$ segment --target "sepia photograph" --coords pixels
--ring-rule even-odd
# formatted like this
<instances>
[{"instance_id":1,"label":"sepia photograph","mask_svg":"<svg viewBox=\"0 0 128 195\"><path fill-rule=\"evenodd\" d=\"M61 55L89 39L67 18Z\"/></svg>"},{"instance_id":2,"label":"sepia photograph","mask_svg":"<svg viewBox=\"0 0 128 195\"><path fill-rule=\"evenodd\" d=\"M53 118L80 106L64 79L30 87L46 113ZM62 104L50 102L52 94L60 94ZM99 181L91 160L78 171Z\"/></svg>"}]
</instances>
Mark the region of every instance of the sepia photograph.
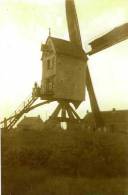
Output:
<instances>
[{"instance_id":1,"label":"sepia photograph","mask_svg":"<svg viewBox=\"0 0 128 195\"><path fill-rule=\"evenodd\" d=\"M30 0L0 0L0 88L1 92L0 99L1 162L1 195L128 195L128 0Z\"/></svg>"}]
</instances>

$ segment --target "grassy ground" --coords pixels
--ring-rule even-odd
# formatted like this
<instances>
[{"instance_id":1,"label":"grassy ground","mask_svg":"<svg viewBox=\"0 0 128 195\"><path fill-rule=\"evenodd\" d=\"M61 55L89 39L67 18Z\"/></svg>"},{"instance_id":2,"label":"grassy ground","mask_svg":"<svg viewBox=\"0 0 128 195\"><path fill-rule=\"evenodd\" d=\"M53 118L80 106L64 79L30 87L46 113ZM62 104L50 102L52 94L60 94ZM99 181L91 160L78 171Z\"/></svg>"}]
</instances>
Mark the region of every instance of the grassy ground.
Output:
<instances>
[{"instance_id":1,"label":"grassy ground","mask_svg":"<svg viewBox=\"0 0 128 195\"><path fill-rule=\"evenodd\" d=\"M27 167L15 167L8 169L6 169L4 173L4 177L3 186L3 195L13 194L14 195L46 195L104 195L108 194L115 195L128 195L128 179L126 178L91 178L91 179L83 177L76 177L58 176L54 176L47 172L47 170L38 168L36 169L31 169Z\"/></svg>"},{"instance_id":2,"label":"grassy ground","mask_svg":"<svg viewBox=\"0 0 128 195\"><path fill-rule=\"evenodd\" d=\"M115 195L128 195L128 168L127 170L128 162L128 135L97 132L93 132L77 131L64 131L52 129L47 129L43 131L17 131L2 134L2 195L104 195L108 194Z\"/></svg>"}]
</instances>

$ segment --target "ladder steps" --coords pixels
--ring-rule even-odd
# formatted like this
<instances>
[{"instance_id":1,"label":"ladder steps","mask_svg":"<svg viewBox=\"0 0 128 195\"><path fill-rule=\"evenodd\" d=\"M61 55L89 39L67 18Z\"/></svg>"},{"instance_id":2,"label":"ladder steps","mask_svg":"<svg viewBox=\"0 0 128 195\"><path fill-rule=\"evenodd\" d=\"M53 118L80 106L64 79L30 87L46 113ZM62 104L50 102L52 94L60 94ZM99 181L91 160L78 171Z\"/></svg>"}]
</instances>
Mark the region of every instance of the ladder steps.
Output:
<instances>
[{"instance_id":1,"label":"ladder steps","mask_svg":"<svg viewBox=\"0 0 128 195\"><path fill-rule=\"evenodd\" d=\"M4 124L4 128L7 128L8 130L14 127L14 126L17 122L23 115L23 114L27 112L27 111L33 104L37 99L37 97L29 96L26 101L19 106L12 115L12 116L6 119L6 117L0 124Z\"/></svg>"}]
</instances>

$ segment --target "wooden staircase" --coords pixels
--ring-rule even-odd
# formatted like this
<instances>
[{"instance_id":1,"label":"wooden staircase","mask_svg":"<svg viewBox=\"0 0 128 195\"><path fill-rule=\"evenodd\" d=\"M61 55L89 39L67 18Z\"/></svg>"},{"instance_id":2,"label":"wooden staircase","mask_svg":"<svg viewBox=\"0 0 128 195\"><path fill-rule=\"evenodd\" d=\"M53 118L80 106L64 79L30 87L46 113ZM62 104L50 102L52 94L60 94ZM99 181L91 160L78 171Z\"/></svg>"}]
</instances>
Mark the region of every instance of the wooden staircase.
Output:
<instances>
[{"instance_id":1,"label":"wooden staircase","mask_svg":"<svg viewBox=\"0 0 128 195\"><path fill-rule=\"evenodd\" d=\"M7 129L9 130L14 127L14 126L17 122L23 115L25 113L26 113L32 109L30 109L31 107L38 98L39 97L32 96L32 95L30 96L16 109L14 113L12 113L12 115L8 118L4 118L4 120L0 122L0 125L1 123L3 129Z\"/></svg>"}]
</instances>

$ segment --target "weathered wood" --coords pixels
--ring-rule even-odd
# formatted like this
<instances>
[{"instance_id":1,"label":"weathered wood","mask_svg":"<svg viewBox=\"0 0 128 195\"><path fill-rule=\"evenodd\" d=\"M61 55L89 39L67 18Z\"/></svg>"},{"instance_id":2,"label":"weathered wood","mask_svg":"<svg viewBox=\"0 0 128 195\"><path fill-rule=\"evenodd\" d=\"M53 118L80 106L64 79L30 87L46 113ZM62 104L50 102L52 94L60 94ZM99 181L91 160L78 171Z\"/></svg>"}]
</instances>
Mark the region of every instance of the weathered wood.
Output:
<instances>
[{"instance_id":1,"label":"weathered wood","mask_svg":"<svg viewBox=\"0 0 128 195\"><path fill-rule=\"evenodd\" d=\"M68 27L70 40L77 45L81 47L82 47L82 44L80 32L78 20L75 6L74 0L67 0L65 1L66 5L66 14Z\"/></svg>"},{"instance_id":2,"label":"weathered wood","mask_svg":"<svg viewBox=\"0 0 128 195\"><path fill-rule=\"evenodd\" d=\"M64 108L62 108L61 116L62 118L66 118L66 109Z\"/></svg>"},{"instance_id":3,"label":"weathered wood","mask_svg":"<svg viewBox=\"0 0 128 195\"><path fill-rule=\"evenodd\" d=\"M68 106L72 113L75 115L76 119L80 120L80 117L79 116L74 110L71 106L70 103Z\"/></svg>"},{"instance_id":4,"label":"weathered wood","mask_svg":"<svg viewBox=\"0 0 128 195\"><path fill-rule=\"evenodd\" d=\"M75 118L70 107L69 108L69 104L67 104L66 107L69 118L74 119L75 119Z\"/></svg>"},{"instance_id":5,"label":"weathered wood","mask_svg":"<svg viewBox=\"0 0 128 195\"><path fill-rule=\"evenodd\" d=\"M73 118L71 118L73 119L69 118L58 117L54 119L55 121L60 122L68 122L66 123L70 122L74 122L77 123L79 121L77 119Z\"/></svg>"},{"instance_id":6,"label":"weathered wood","mask_svg":"<svg viewBox=\"0 0 128 195\"><path fill-rule=\"evenodd\" d=\"M58 104L57 108L55 110L51 116L50 118L52 118L52 119L57 117L61 109L62 109L61 104Z\"/></svg>"},{"instance_id":7,"label":"weathered wood","mask_svg":"<svg viewBox=\"0 0 128 195\"><path fill-rule=\"evenodd\" d=\"M87 65L86 72L86 83L89 96L91 108L92 110L92 112L94 116L96 127L96 128L98 127L102 127L104 126L104 122L102 118L98 104L94 90L90 74L88 66Z\"/></svg>"},{"instance_id":8,"label":"weathered wood","mask_svg":"<svg viewBox=\"0 0 128 195\"><path fill-rule=\"evenodd\" d=\"M90 55L91 55L101 51L114 45L119 43L120 42L124 41L124 40L128 39L128 23L125 24L120 26L114 29L101 37L100 37L97 39L91 42L90 44L92 48L92 50L87 54Z\"/></svg>"}]
</instances>

